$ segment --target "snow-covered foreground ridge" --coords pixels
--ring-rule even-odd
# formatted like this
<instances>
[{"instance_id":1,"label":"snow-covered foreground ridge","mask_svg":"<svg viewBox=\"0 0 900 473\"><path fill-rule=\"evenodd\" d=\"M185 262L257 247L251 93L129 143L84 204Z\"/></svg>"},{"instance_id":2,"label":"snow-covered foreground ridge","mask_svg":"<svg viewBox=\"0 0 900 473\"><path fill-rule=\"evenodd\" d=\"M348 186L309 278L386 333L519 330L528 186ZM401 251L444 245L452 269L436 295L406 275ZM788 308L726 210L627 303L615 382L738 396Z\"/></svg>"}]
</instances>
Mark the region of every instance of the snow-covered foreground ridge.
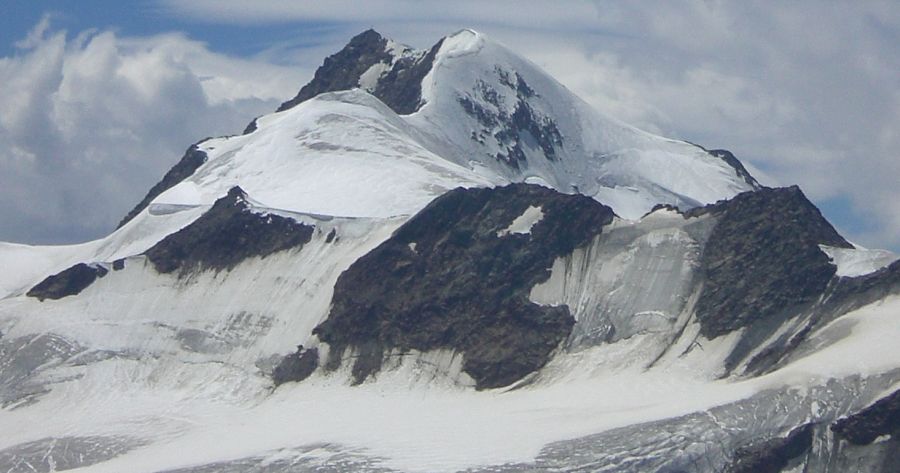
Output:
<instances>
[{"instance_id":1,"label":"snow-covered foreground ridge","mask_svg":"<svg viewBox=\"0 0 900 473\"><path fill-rule=\"evenodd\" d=\"M256 119L244 135L207 140L194 146L114 233L102 240L66 247L0 246L0 359L0 467L21 471L681 471L898 471L900 264L893 255L856 248L839 235L797 188L761 189L729 153L651 136L592 110L537 68L479 34L465 29L425 51L415 51L368 31L324 63L314 79L276 113Z\"/></svg>"}]
</instances>

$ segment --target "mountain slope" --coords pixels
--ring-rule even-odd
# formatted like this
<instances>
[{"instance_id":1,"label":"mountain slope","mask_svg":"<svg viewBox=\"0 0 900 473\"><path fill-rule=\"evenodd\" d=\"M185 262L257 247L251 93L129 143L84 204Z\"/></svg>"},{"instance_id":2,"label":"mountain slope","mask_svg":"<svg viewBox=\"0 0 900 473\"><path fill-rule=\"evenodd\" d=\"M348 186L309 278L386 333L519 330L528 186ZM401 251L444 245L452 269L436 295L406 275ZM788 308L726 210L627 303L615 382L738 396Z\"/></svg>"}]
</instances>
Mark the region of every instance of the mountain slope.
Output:
<instances>
[{"instance_id":1,"label":"mountain slope","mask_svg":"<svg viewBox=\"0 0 900 473\"><path fill-rule=\"evenodd\" d=\"M1 244L0 305L0 425L16 427L0 430L0 465L9 471L173 472L396 471L895 471L898 464L897 392L900 387L900 263L892 253L859 249L840 236L798 188L762 189L730 153L653 136L594 111L540 70L484 36L466 29L420 52L366 31L326 62L295 99L253 122L244 134L198 142L108 238L62 248Z\"/></svg>"},{"instance_id":2,"label":"mountain slope","mask_svg":"<svg viewBox=\"0 0 900 473\"><path fill-rule=\"evenodd\" d=\"M443 39L428 51L417 51L394 42L371 30L354 37L344 49L329 58L297 96L280 107L278 113L256 119L245 135L203 141L181 161L135 210L151 202L184 205L210 204L231 186L238 185L272 208L345 216L368 216L412 213L451 187L491 186L511 182L529 182L545 185L567 193L584 193L610 206L621 216L635 220L661 202L687 208L715 202L759 186L730 154L712 153L689 143L658 137L622 123L591 108L534 65L481 34L466 29ZM286 181L309 177L309 183Z\"/></svg>"}]
</instances>

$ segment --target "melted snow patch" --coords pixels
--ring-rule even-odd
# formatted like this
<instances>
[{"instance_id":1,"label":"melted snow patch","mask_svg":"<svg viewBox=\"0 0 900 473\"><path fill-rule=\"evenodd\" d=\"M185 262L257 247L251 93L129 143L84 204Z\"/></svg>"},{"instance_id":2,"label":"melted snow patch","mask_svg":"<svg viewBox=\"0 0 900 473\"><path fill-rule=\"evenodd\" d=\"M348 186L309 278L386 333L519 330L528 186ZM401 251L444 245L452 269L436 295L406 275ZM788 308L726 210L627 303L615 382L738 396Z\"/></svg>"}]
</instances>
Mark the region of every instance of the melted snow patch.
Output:
<instances>
[{"instance_id":1,"label":"melted snow patch","mask_svg":"<svg viewBox=\"0 0 900 473\"><path fill-rule=\"evenodd\" d=\"M542 220L544 214L543 213L540 207L529 206L524 213L515 219L507 228L497 232L497 236L500 237L508 236L510 234L530 234L531 230L535 224Z\"/></svg>"},{"instance_id":2,"label":"melted snow patch","mask_svg":"<svg viewBox=\"0 0 900 473\"><path fill-rule=\"evenodd\" d=\"M832 247L824 245L819 246L831 259L833 264L837 267L836 275L840 277L855 277L865 275L876 271L890 264L897 259L897 255L887 250L876 250L859 247L851 249Z\"/></svg>"}]
</instances>

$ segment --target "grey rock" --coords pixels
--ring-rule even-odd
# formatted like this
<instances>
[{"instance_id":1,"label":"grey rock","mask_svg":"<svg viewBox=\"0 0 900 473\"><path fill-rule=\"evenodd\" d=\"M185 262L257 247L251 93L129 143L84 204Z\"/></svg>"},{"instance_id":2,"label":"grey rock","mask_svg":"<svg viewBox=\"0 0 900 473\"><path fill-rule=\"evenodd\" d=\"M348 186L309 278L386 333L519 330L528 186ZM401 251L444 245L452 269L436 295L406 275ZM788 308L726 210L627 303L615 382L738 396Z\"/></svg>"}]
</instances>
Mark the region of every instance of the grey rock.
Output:
<instances>
[{"instance_id":1,"label":"grey rock","mask_svg":"<svg viewBox=\"0 0 900 473\"><path fill-rule=\"evenodd\" d=\"M106 268L96 265L90 265L83 263L79 263L56 274L47 277L28 291L26 295L43 301L47 299L59 299L69 296L76 295L91 285L96 280L105 276L109 272Z\"/></svg>"},{"instance_id":2,"label":"grey rock","mask_svg":"<svg viewBox=\"0 0 900 473\"><path fill-rule=\"evenodd\" d=\"M464 371L471 375L481 389L508 385L543 366L559 343L567 338L575 321L566 306L542 307L527 300L532 286L549 278L553 260L592 240L614 217L612 210L588 197L562 194L540 186L517 184L491 189L455 189L438 198L403 225L389 240L358 260L338 278L329 317L313 331L320 339L332 346L326 367L338 367L342 351L349 346L359 351L352 370L357 383L379 370L383 354L391 349L424 351L445 348L465 352ZM531 206L542 208L543 218L526 234L497 235Z\"/></svg>"},{"instance_id":3,"label":"grey rock","mask_svg":"<svg viewBox=\"0 0 900 473\"><path fill-rule=\"evenodd\" d=\"M246 200L246 194L238 187L234 187L223 197L216 201L212 208L188 226L168 236L144 253L159 273L179 272L179 276L184 276L193 272L209 270L218 271L231 269L245 259L252 257L265 257L275 252L299 248L311 240L314 227L298 223L291 219L275 215L260 215L252 212Z\"/></svg>"}]
</instances>

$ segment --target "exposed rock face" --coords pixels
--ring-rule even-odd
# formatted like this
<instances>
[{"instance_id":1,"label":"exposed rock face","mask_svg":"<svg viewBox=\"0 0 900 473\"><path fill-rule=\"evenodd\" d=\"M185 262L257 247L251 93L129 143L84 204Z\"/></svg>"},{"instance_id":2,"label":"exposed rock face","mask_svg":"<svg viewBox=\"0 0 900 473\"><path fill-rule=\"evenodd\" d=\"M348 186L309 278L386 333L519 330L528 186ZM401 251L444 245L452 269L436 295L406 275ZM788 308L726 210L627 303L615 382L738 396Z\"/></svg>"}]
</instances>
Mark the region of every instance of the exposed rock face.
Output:
<instances>
[{"instance_id":1,"label":"exposed rock face","mask_svg":"<svg viewBox=\"0 0 900 473\"><path fill-rule=\"evenodd\" d=\"M314 372L318 365L319 356L316 348L305 349L301 344L296 352L283 358L273 371L272 377L276 386L288 382L295 382L304 380Z\"/></svg>"},{"instance_id":2,"label":"exposed rock face","mask_svg":"<svg viewBox=\"0 0 900 473\"><path fill-rule=\"evenodd\" d=\"M247 125L242 133L242 135L246 135L252 133L257 130L258 126L257 122L258 118L255 118Z\"/></svg>"},{"instance_id":3,"label":"exposed rock face","mask_svg":"<svg viewBox=\"0 0 900 473\"><path fill-rule=\"evenodd\" d=\"M435 57L443 42L443 39L436 44L423 56L401 57L385 75L381 77L372 93L397 113L401 115L414 113L424 104L421 94L421 85L424 78L432 69Z\"/></svg>"},{"instance_id":4,"label":"exposed rock face","mask_svg":"<svg viewBox=\"0 0 900 473\"><path fill-rule=\"evenodd\" d=\"M724 149L715 149L711 150L705 150L711 155L720 158L733 168L739 177L740 176L746 182L755 188L761 188L760 184L752 176L732 152Z\"/></svg>"},{"instance_id":5,"label":"exposed rock face","mask_svg":"<svg viewBox=\"0 0 900 473\"><path fill-rule=\"evenodd\" d=\"M322 93L353 89L360 86L360 79L371 67L384 63L385 70L370 92L399 114L409 114L418 110L422 103L421 92L421 81L431 69L436 54L442 43L438 43L426 53L409 50L390 52L388 40L375 31L370 29L356 36L339 52L326 58L322 66L318 68L311 82L302 87L297 96L281 105L277 111L287 110Z\"/></svg>"},{"instance_id":6,"label":"exposed rock face","mask_svg":"<svg viewBox=\"0 0 900 473\"><path fill-rule=\"evenodd\" d=\"M787 188L766 188L741 194L730 200L686 212L686 217L712 212L718 220L703 251L701 264L704 286L696 306L696 312L704 337L713 338L760 321L796 315L799 307L814 301L823 293L835 273L835 268L818 244L852 248L822 216L816 207L806 199L797 186Z\"/></svg>"},{"instance_id":7,"label":"exposed rock face","mask_svg":"<svg viewBox=\"0 0 900 473\"><path fill-rule=\"evenodd\" d=\"M343 90L348 90L359 86L359 77L371 67L379 63L391 61L392 57L386 50L387 40L374 30L369 29L353 37L347 45L340 51L326 58L322 66L317 69L312 80L308 84L304 85L296 96L279 107L278 112L286 110L322 93Z\"/></svg>"},{"instance_id":8,"label":"exposed rock face","mask_svg":"<svg viewBox=\"0 0 900 473\"><path fill-rule=\"evenodd\" d=\"M148 193L118 224L116 228L120 228L131 220L150 204L153 200L164 192L192 175L200 166L206 162L207 156L205 152L201 151L198 146L202 141L189 147L182 158L164 176L162 180L152 187Z\"/></svg>"},{"instance_id":9,"label":"exposed rock face","mask_svg":"<svg viewBox=\"0 0 900 473\"><path fill-rule=\"evenodd\" d=\"M856 277L834 277L829 283L819 302L809 309L810 317L804 326L795 333L788 332L782 335L779 340L757 354L748 363L746 373L755 375L762 374L775 368L788 354L801 345L815 328L821 327L842 315L887 297L892 294L900 294L900 261L896 261L890 265L872 273Z\"/></svg>"},{"instance_id":10,"label":"exposed rock face","mask_svg":"<svg viewBox=\"0 0 900 473\"><path fill-rule=\"evenodd\" d=\"M495 158L515 168L519 168L519 163L525 161L523 142L529 138L535 142L548 160L556 160L556 149L562 145L562 136L554 120L540 115L529 105L528 100L536 94L518 73L512 74L498 67L495 71L500 77L500 83L515 93L516 101L509 113L506 109L506 105L500 101L501 95L485 82L479 81L472 95L459 96L458 101L463 110L478 121L482 129L472 132L471 138L481 143L488 139L493 139L501 149L506 148L506 153L498 152ZM485 107L480 103L488 103L493 109Z\"/></svg>"},{"instance_id":11,"label":"exposed rock face","mask_svg":"<svg viewBox=\"0 0 900 473\"><path fill-rule=\"evenodd\" d=\"M355 348L358 353L352 372L358 383L378 370L387 351L450 349L464 353L463 371L471 375L479 389L509 385L544 365L552 351L568 336L575 321L566 306L551 307L537 305L528 300L530 288L548 278L553 261L590 241L615 216L610 208L582 195L565 195L540 186L517 184L495 189L456 189L438 198L396 231L391 238L357 261L337 280L330 316L313 331L331 347L327 366L336 367L345 348ZM522 232L505 231L531 207L540 208L540 217Z\"/></svg>"},{"instance_id":12,"label":"exposed rock face","mask_svg":"<svg viewBox=\"0 0 900 473\"><path fill-rule=\"evenodd\" d=\"M147 251L146 255L159 273L171 273L177 270L181 276L195 271L212 270L218 271L230 269L249 257L265 257L276 252L300 247L310 241L314 228L277 215L261 215L251 211L244 192L238 187L234 187L223 197L216 201L212 208L191 224L177 232L166 237Z\"/></svg>"},{"instance_id":13,"label":"exposed rock face","mask_svg":"<svg viewBox=\"0 0 900 473\"><path fill-rule=\"evenodd\" d=\"M855 445L868 445L875 441L878 437L888 435L895 442L900 441L900 390L897 390L857 413L837 421L831 426L831 430L838 436Z\"/></svg>"},{"instance_id":14,"label":"exposed rock face","mask_svg":"<svg viewBox=\"0 0 900 473\"><path fill-rule=\"evenodd\" d=\"M41 301L48 299L59 299L69 296L78 294L92 284L95 280L104 276L108 273L107 269L100 266L90 265L83 263L79 263L54 275L49 276L35 286L27 292L27 296L37 298Z\"/></svg>"},{"instance_id":15,"label":"exposed rock face","mask_svg":"<svg viewBox=\"0 0 900 473\"><path fill-rule=\"evenodd\" d=\"M884 298L889 295L900 293L900 259L885 267L872 273L856 277L841 277L833 285L833 289L829 294L823 305L832 312L845 312L855 309Z\"/></svg>"},{"instance_id":16,"label":"exposed rock face","mask_svg":"<svg viewBox=\"0 0 900 473\"><path fill-rule=\"evenodd\" d=\"M735 453L735 459L727 470L731 473L777 473L782 472L792 459L798 458L809 450L812 445L815 424L806 424L793 430L785 437L771 439L761 443L738 449Z\"/></svg>"}]
</instances>

